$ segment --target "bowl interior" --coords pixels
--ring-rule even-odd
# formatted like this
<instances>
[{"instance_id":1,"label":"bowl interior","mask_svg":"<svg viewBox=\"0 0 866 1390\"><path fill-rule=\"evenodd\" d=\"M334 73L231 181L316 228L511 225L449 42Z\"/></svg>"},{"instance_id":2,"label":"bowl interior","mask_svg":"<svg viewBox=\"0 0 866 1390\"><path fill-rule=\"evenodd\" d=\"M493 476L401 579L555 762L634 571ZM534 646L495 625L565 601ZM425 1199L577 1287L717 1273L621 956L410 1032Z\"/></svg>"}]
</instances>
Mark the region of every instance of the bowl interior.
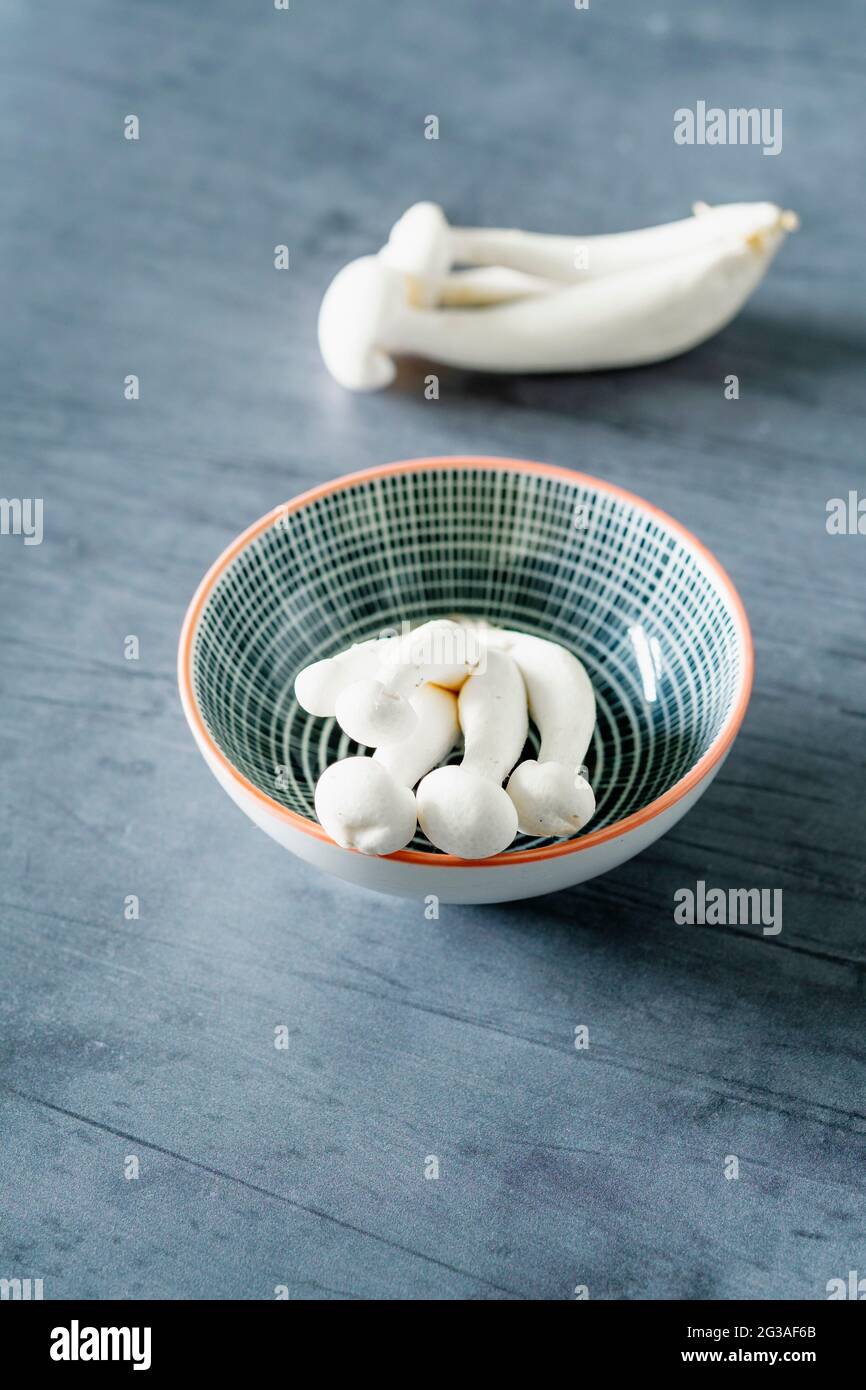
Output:
<instances>
[{"instance_id":1,"label":"bowl interior","mask_svg":"<svg viewBox=\"0 0 866 1390\"><path fill-rule=\"evenodd\" d=\"M585 835L641 810L685 776L716 739L738 693L744 658L743 645L724 590L699 553L660 517L589 480L546 473L454 465L390 473L356 481L279 516L244 547L220 574L203 606L192 650L192 685L200 713L214 741L241 774L274 801L313 821L316 779L330 762L358 751L331 719L314 719L293 698L293 680L303 666L371 636L431 617L466 614L549 638L575 651L589 670L598 702L598 724L587 762L599 809ZM511 849L524 850L551 842L519 836ZM411 848L435 853L420 831Z\"/></svg>"}]
</instances>

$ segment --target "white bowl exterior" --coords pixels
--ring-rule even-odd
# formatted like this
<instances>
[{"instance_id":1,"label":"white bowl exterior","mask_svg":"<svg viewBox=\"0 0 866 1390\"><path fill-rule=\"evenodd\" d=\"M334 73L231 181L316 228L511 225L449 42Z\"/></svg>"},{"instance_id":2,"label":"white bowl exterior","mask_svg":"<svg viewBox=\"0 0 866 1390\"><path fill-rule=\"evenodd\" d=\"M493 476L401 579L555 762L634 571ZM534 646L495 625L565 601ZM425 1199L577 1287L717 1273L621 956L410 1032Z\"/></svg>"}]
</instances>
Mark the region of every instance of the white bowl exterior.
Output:
<instances>
[{"instance_id":1,"label":"white bowl exterior","mask_svg":"<svg viewBox=\"0 0 866 1390\"><path fill-rule=\"evenodd\" d=\"M605 842L562 855L507 865L431 866L404 862L396 859L362 855L300 830L261 800L238 784L197 734L195 739L207 763L227 794L259 828L295 855L320 870L366 889L423 903L434 894L440 903L483 904L526 899L570 888L609 871L637 855L669 830L699 799L725 762L728 750L690 791L664 810Z\"/></svg>"}]
</instances>

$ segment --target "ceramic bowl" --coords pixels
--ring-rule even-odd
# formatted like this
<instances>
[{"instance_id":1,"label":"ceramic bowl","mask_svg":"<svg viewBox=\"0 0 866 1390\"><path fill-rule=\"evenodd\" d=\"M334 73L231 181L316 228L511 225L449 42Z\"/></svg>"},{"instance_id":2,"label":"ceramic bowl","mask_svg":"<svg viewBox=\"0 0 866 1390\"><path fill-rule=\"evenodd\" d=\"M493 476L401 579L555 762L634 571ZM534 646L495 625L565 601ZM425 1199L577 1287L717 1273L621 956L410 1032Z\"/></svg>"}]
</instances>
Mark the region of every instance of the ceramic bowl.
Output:
<instances>
[{"instance_id":1,"label":"ceramic bowl","mask_svg":"<svg viewBox=\"0 0 866 1390\"><path fill-rule=\"evenodd\" d=\"M741 601L721 565L679 523L639 498L605 482L558 467L517 460L457 457L409 461L336 478L280 506L242 532L206 574L186 614L179 649L179 684L186 717L204 758L230 797L270 836L314 867L379 892L446 902L481 903L525 898L567 888L605 872L643 850L677 822L706 790L728 753L749 702L753 659L749 629ZM468 863L435 851L420 833L407 849L381 859L336 846L315 820L314 788L321 771L335 759L359 752L331 719L314 719L299 708L292 691L299 669L365 638L428 618L467 614L550 638L576 652L589 671L597 695L598 723L587 762L598 805L594 821L573 839L555 842L520 836L506 852L488 860Z\"/></svg>"}]
</instances>

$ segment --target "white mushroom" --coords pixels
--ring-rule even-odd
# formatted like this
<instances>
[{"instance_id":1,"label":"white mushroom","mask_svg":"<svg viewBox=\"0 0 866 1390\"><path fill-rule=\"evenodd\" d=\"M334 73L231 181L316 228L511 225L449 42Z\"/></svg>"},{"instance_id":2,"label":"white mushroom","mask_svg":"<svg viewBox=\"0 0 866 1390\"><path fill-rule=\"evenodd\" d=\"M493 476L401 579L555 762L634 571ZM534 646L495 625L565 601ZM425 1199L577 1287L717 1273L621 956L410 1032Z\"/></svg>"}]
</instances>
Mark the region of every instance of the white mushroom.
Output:
<instances>
[{"instance_id":1,"label":"white mushroom","mask_svg":"<svg viewBox=\"0 0 866 1390\"><path fill-rule=\"evenodd\" d=\"M538 290L597 278L681 257L731 235L746 241L780 230L791 231L798 227L797 215L768 202L738 203L711 206L701 202L694 203L691 217L634 231L599 235L554 235L511 229L451 226L439 205L426 201L410 207L392 228L388 242L380 254L387 263L405 272L410 282L409 302L421 308L451 302L454 283L462 286L464 304L473 285L477 284L484 298L485 281L479 270L459 277L449 277L450 267L461 264L492 269L501 274L502 267L524 278L497 282L506 298L508 289L527 292L531 284Z\"/></svg>"},{"instance_id":2,"label":"white mushroom","mask_svg":"<svg viewBox=\"0 0 866 1390\"><path fill-rule=\"evenodd\" d=\"M390 384L395 371L392 354L413 353L452 365L494 371L566 371L637 365L675 356L711 336L734 316L762 277L786 232L796 229L797 216L770 203L732 204L712 208L696 203L693 218L633 232L591 237L556 236L499 229L451 228L437 204L417 203L399 220L378 257L366 257L342 269L326 293L319 319L320 346L330 372L349 390L374 390ZM573 298L573 289L598 290L601 279L610 287L598 294ZM435 305L476 305L443 313ZM470 262L475 268L451 273L456 262Z\"/></svg>"},{"instance_id":3,"label":"white mushroom","mask_svg":"<svg viewBox=\"0 0 866 1390\"><path fill-rule=\"evenodd\" d=\"M356 742L374 748L410 737L416 724L416 715L408 697L421 683L429 681L451 689L458 689L478 663L479 654L469 648L473 645L467 629L447 620L434 620L415 629L382 650L380 663L376 673L346 685L338 694L335 705L336 718L343 731Z\"/></svg>"},{"instance_id":4,"label":"white mushroom","mask_svg":"<svg viewBox=\"0 0 866 1390\"><path fill-rule=\"evenodd\" d=\"M581 768L597 721L593 687L581 662L570 652L556 643L524 634L505 631L489 639L502 641L521 672L526 686L530 713L541 737L538 758L524 761L513 771L505 790L516 808L520 832L528 835L550 837L570 837L590 820L595 811L595 796Z\"/></svg>"},{"instance_id":5,"label":"white mushroom","mask_svg":"<svg viewBox=\"0 0 866 1390\"><path fill-rule=\"evenodd\" d=\"M432 844L445 852L466 859L482 859L501 852L511 843L517 831L517 811L501 784L519 756L525 742L528 728L526 693L520 671L508 654L492 649L487 652L484 670L470 676L460 691L458 711L466 748L461 765L437 768L421 780L416 795L419 823Z\"/></svg>"},{"instance_id":6,"label":"white mushroom","mask_svg":"<svg viewBox=\"0 0 866 1390\"><path fill-rule=\"evenodd\" d=\"M411 788L449 753L459 736L456 695L433 685L423 685L411 698L418 722L417 732L408 740L378 749L374 757L350 757L330 765L319 778L314 796L318 819L331 838L344 847L356 849L366 854L385 855L396 852L410 842L416 830L416 803Z\"/></svg>"},{"instance_id":7,"label":"white mushroom","mask_svg":"<svg viewBox=\"0 0 866 1390\"><path fill-rule=\"evenodd\" d=\"M406 309L404 277L397 271L387 266L376 256L367 256L351 262L342 268L327 289L321 305L318 320L318 340L323 359L331 375L346 389L358 391L383 389L393 381L396 370L391 354L400 338L400 330Z\"/></svg>"},{"instance_id":8,"label":"white mushroom","mask_svg":"<svg viewBox=\"0 0 866 1390\"><path fill-rule=\"evenodd\" d=\"M407 304L429 308L439 305L466 305L495 303L557 288L555 284L511 267L506 259L500 262L485 261L482 268L451 273L451 266L459 260L475 261L475 257L462 255L461 229L450 228L440 205L423 201L410 207L392 228L388 241L379 254L380 260L406 276L405 291Z\"/></svg>"},{"instance_id":9,"label":"white mushroom","mask_svg":"<svg viewBox=\"0 0 866 1390\"><path fill-rule=\"evenodd\" d=\"M673 357L704 341L729 323L758 285L785 236L786 226L780 212L775 223L757 233L723 229L711 242L684 253L598 278L483 308L413 308L407 301L406 276L380 257L366 257L343 268L326 292L319 318L320 347L327 366L338 381L351 390L373 390L388 385L395 375L394 355L411 354L456 367L498 372L586 371L640 365Z\"/></svg>"},{"instance_id":10,"label":"white mushroom","mask_svg":"<svg viewBox=\"0 0 866 1390\"><path fill-rule=\"evenodd\" d=\"M396 638L378 638L355 644L332 657L315 662L300 671L294 682L295 696L303 710L317 717L329 717L335 714L337 697L346 684L374 675L380 668L389 644L394 642Z\"/></svg>"}]
</instances>

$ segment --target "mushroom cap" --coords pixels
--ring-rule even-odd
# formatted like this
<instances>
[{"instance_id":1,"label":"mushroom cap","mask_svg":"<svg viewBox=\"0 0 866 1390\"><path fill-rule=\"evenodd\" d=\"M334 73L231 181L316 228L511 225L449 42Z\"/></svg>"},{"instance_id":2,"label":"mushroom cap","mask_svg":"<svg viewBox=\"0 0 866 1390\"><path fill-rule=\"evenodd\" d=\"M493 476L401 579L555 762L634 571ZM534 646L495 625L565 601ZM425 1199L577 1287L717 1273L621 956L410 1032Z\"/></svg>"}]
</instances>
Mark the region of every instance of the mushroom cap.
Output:
<instances>
[{"instance_id":1,"label":"mushroom cap","mask_svg":"<svg viewBox=\"0 0 866 1390\"><path fill-rule=\"evenodd\" d=\"M380 254L384 261L405 273L408 278L408 295L410 303L417 307L433 307L438 303L441 279L449 272L451 264L451 234L449 225L441 207L433 202L419 202L410 207L393 226L387 243Z\"/></svg>"},{"instance_id":2,"label":"mushroom cap","mask_svg":"<svg viewBox=\"0 0 866 1390\"><path fill-rule=\"evenodd\" d=\"M348 390L369 391L385 388L393 381L396 371L392 357L379 345L399 314L401 301L405 301L404 277L377 256L366 256L353 261L340 270L328 288L321 304L318 321L319 346L327 368L338 382Z\"/></svg>"},{"instance_id":3,"label":"mushroom cap","mask_svg":"<svg viewBox=\"0 0 866 1390\"><path fill-rule=\"evenodd\" d=\"M501 852L511 844L517 832L517 813L513 803L500 785L456 765L436 769L421 780L416 793L418 818L424 832L433 845L447 853L463 859L483 859Z\"/></svg>"},{"instance_id":4,"label":"mushroom cap","mask_svg":"<svg viewBox=\"0 0 866 1390\"><path fill-rule=\"evenodd\" d=\"M411 736L417 726L418 717L410 702L399 693L386 689L382 682L374 679L354 681L340 692L335 703L336 719L343 731L352 739L362 745L373 748L401 741Z\"/></svg>"},{"instance_id":5,"label":"mushroom cap","mask_svg":"<svg viewBox=\"0 0 866 1390\"><path fill-rule=\"evenodd\" d=\"M333 716L335 711L334 682L334 663L332 658L327 658L311 664L300 671L295 679L294 692L299 705L308 713L317 717Z\"/></svg>"},{"instance_id":6,"label":"mushroom cap","mask_svg":"<svg viewBox=\"0 0 866 1390\"><path fill-rule=\"evenodd\" d=\"M371 855L387 855L402 849L414 836L417 822L415 800L410 789L398 783L385 768L371 758L358 756L344 759L330 765L318 780L315 793L316 814L324 829L339 845Z\"/></svg>"},{"instance_id":7,"label":"mushroom cap","mask_svg":"<svg viewBox=\"0 0 866 1390\"><path fill-rule=\"evenodd\" d=\"M591 786L576 768L561 763L527 760L519 765L511 775L506 790L516 809L520 831L526 835L563 838L570 837L586 825L595 812L595 798Z\"/></svg>"}]
</instances>

